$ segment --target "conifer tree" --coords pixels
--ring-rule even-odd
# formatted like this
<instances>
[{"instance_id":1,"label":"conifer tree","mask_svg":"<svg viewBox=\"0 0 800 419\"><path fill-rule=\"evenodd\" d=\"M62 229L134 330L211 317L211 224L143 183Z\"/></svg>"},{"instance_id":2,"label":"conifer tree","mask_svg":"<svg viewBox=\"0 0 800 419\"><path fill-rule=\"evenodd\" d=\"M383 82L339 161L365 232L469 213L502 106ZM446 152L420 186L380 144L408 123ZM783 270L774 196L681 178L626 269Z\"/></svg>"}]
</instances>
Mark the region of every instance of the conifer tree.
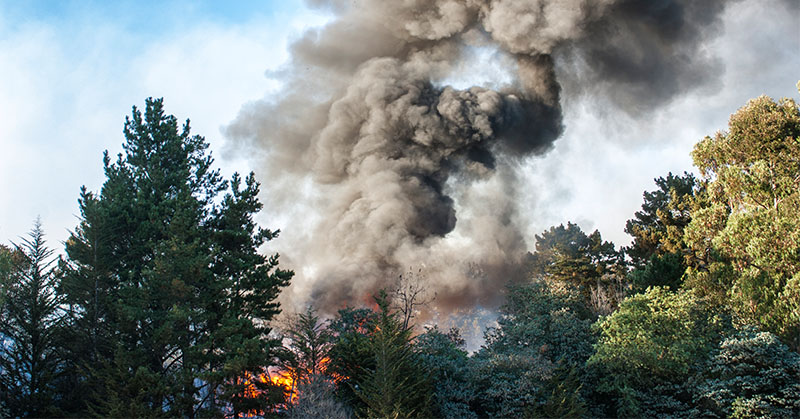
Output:
<instances>
[{"instance_id":1,"label":"conifer tree","mask_svg":"<svg viewBox=\"0 0 800 419\"><path fill-rule=\"evenodd\" d=\"M55 402L54 386L61 367L60 357L56 349L61 317L59 311L60 300L55 291L58 284L58 272L53 266L53 251L46 247L41 223L37 220L27 239L23 237L21 245L15 245L15 251L9 252L7 259L10 264L1 272L4 276L3 281L7 286L5 299L0 308L0 399L10 415L35 417L58 413L53 409Z\"/></svg>"},{"instance_id":2,"label":"conifer tree","mask_svg":"<svg viewBox=\"0 0 800 419\"><path fill-rule=\"evenodd\" d=\"M365 380L360 383L357 394L367 407L365 411L359 413L364 417L398 418L403 417L426 417L430 416L431 391L430 384L424 371L421 359L411 344L411 330L403 327L398 315L390 310L388 298L384 290L375 299L380 311L375 331L370 340L370 347L375 360L375 369L368 373Z\"/></svg>"},{"instance_id":3,"label":"conifer tree","mask_svg":"<svg viewBox=\"0 0 800 419\"><path fill-rule=\"evenodd\" d=\"M82 357L73 361L72 373L88 387L89 403L82 408L102 415L126 410L148 415L170 414L191 417L201 414L214 414L228 407L244 409L267 407L248 401L246 383L253 382L273 361L279 342L269 338L268 321L280 311L275 299L281 287L287 285L293 273L277 269L278 255L269 257L258 254L259 247L279 234L256 226L252 216L262 207L257 197L260 188L252 173L243 180L237 173L229 183L212 167L213 161L203 137L191 135L188 120L180 130L176 118L165 114L162 99L147 99L144 113L134 107L132 116L125 119L123 151L113 163L107 152L104 157L106 180L98 196L83 190L80 198L81 222L67 242L66 278L61 289L69 306L75 341L73 353Z\"/></svg>"}]
</instances>

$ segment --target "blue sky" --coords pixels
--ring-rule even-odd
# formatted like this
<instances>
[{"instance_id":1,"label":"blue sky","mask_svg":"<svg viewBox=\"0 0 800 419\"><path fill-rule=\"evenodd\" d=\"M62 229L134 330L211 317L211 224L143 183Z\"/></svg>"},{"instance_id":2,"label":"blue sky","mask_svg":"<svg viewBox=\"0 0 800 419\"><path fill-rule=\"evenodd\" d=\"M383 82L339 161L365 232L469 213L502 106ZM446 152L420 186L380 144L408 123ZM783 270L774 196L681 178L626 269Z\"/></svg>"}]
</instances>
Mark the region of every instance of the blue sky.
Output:
<instances>
[{"instance_id":1,"label":"blue sky","mask_svg":"<svg viewBox=\"0 0 800 419\"><path fill-rule=\"evenodd\" d=\"M97 191L102 183L102 151L108 149L113 155L121 150L123 121L133 105L142 105L146 97L164 97L168 111L180 119L191 118L194 132L207 137L225 173L250 170L246 161L223 158L224 139L219 129L233 119L243 103L264 97L279 85L265 76L265 71L278 66L287 59L286 48L288 40L301 34L304 28L324 22L325 16L307 11L300 1L246 1L229 7L226 2L204 2L0 1L0 242L16 241L29 230L35 217L40 215L51 246L60 251L70 229L77 225L77 198L81 184Z\"/></svg>"},{"instance_id":2,"label":"blue sky","mask_svg":"<svg viewBox=\"0 0 800 419\"><path fill-rule=\"evenodd\" d=\"M60 252L68 233L78 222L77 198L81 184L96 192L102 183L102 151L108 149L113 155L121 150L123 120L133 105L142 105L146 96L165 97L166 109L180 119L191 118L194 132L206 136L224 172L256 170L247 158L248 151L228 154L221 128L233 120L243 104L277 94L280 84L264 75L287 59L286 45L307 28L323 24L329 17L305 8L300 0L223 2L213 1L24 1L0 0L0 242L16 241L29 230L35 217L40 215L51 246ZM640 205L642 191L653 188L652 178L692 169L689 153L694 142L725 127L729 115L751 98L761 94L798 97L795 85L800 77L800 38L797 12L788 13L774 1L737 3L726 12L725 25L718 39L707 46L726 65L716 84L682 97L647 118L646 124L635 124L624 116L605 115L588 101L565 102L565 133L552 152L531 162L527 168L530 196L523 198L529 221L526 235L529 239L549 226L570 220L578 222L585 230L600 229L604 237L625 245L624 223ZM292 232L282 222L290 217L269 212L269 202L261 221L266 226Z\"/></svg>"}]
</instances>

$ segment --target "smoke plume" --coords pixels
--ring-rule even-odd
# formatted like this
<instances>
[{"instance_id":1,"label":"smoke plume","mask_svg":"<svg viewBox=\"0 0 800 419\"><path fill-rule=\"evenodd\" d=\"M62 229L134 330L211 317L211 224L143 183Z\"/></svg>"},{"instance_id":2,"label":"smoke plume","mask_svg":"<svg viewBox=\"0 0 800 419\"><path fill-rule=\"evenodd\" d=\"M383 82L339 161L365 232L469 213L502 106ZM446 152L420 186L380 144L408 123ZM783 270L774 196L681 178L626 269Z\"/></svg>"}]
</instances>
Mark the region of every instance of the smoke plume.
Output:
<instances>
[{"instance_id":1,"label":"smoke plume","mask_svg":"<svg viewBox=\"0 0 800 419\"><path fill-rule=\"evenodd\" d=\"M284 89L277 97L246 105L226 133L236 148L258 157L265 202L272 211L292 215L284 230L284 264L298 271L292 287L284 293L284 302L296 307L311 302L324 311L362 302L378 289L391 285L402 271L420 269L441 310L495 304L505 284L519 275L521 261L529 247L521 233L517 195L537 193L520 184L517 169L528 159L546 154L562 132L561 91L602 97L618 109L633 114L652 111L675 96L708 82L718 64L703 49L704 42L716 32L724 1L627 0L309 0L309 5L330 10L336 18L323 28L310 30L292 44L289 65L272 75L284 81ZM504 85L455 89L444 81L473 64L470 59L480 49L494 50L494 58L508 64L512 80Z\"/></svg>"}]
</instances>

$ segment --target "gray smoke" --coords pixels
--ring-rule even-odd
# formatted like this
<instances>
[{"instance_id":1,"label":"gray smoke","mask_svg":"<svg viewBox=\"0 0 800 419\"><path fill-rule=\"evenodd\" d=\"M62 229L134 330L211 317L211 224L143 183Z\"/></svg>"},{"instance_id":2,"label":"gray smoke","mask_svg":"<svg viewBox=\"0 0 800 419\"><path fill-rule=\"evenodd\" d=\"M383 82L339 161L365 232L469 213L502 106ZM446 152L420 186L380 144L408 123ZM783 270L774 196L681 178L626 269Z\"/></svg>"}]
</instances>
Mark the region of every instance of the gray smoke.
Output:
<instances>
[{"instance_id":1,"label":"gray smoke","mask_svg":"<svg viewBox=\"0 0 800 419\"><path fill-rule=\"evenodd\" d=\"M526 158L546 154L563 130L561 108L562 83L571 94L594 94L628 113L649 112L684 91L705 84L716 69L714 58L703 53L704 40L715 33L724 1L611 0L309 0L311 6L329 9L337 17L324 28L309 31L291 45L291 63L274 75L286 83L278 97L247 105L226 131L235 147L260 158L259 173L266 192L262 200L275 212L293 215L284 229L284 262L298 273L283 299L293 307L311 302L324 311L365 301L379 288L389 286L404 270L421 268L441 310L494 304L507 282L519 276L519 264L528 247L521 233L517 195L532 192L519 183L517 171ZM445 85L444 80L471 65L470 58L480 48L496 48L495 58L508 63L514 80L503 86L477 86L462 90Z\"/></svg>"}]
</instances>

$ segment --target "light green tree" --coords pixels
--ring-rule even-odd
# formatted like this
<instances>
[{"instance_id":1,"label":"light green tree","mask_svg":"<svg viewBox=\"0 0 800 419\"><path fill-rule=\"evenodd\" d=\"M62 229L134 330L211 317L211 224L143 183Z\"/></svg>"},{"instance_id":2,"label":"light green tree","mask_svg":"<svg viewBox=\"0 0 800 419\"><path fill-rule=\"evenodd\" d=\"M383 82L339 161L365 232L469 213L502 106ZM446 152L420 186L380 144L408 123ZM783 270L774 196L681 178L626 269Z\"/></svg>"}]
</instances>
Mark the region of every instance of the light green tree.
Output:
<instances>
[{"instance_id":1,"label":"light green tree","mask_svg":"<svg viewBox=\"0 0 800 419\"><path fill-rule=\"evenodd\" d=\"M685 382L708 357L712 349L730 326L723 313L716 313L699 298L690 292L671 292L661 287L654 287L641 294L634 295L623 301L618 310L597 323L596 327L600 335L595 352L587 362L588 367L598 373L597 386L598 400L608 400L613 401L606 414L624 416L651 416L690 410L692 393L684 386Z\"/></svg>"},{"instance_id":2,"label":"light green tree","mask_svg":"<svg viewBox=\"0 0 800 419\"><path fill-rule=\"evenodd\" d=\"M690 269L692 287L706 293L723 293L743 322L754 324L777 335L795 351L800 350L800 109L793 99L774 100L764 96L751 101L731 116L727 132L720 132L699 142L692 153L695 164L707 182L708 204L692 214L692 221L686 229L686 239L701 262Z\"/></svg>"}]
</instances>

